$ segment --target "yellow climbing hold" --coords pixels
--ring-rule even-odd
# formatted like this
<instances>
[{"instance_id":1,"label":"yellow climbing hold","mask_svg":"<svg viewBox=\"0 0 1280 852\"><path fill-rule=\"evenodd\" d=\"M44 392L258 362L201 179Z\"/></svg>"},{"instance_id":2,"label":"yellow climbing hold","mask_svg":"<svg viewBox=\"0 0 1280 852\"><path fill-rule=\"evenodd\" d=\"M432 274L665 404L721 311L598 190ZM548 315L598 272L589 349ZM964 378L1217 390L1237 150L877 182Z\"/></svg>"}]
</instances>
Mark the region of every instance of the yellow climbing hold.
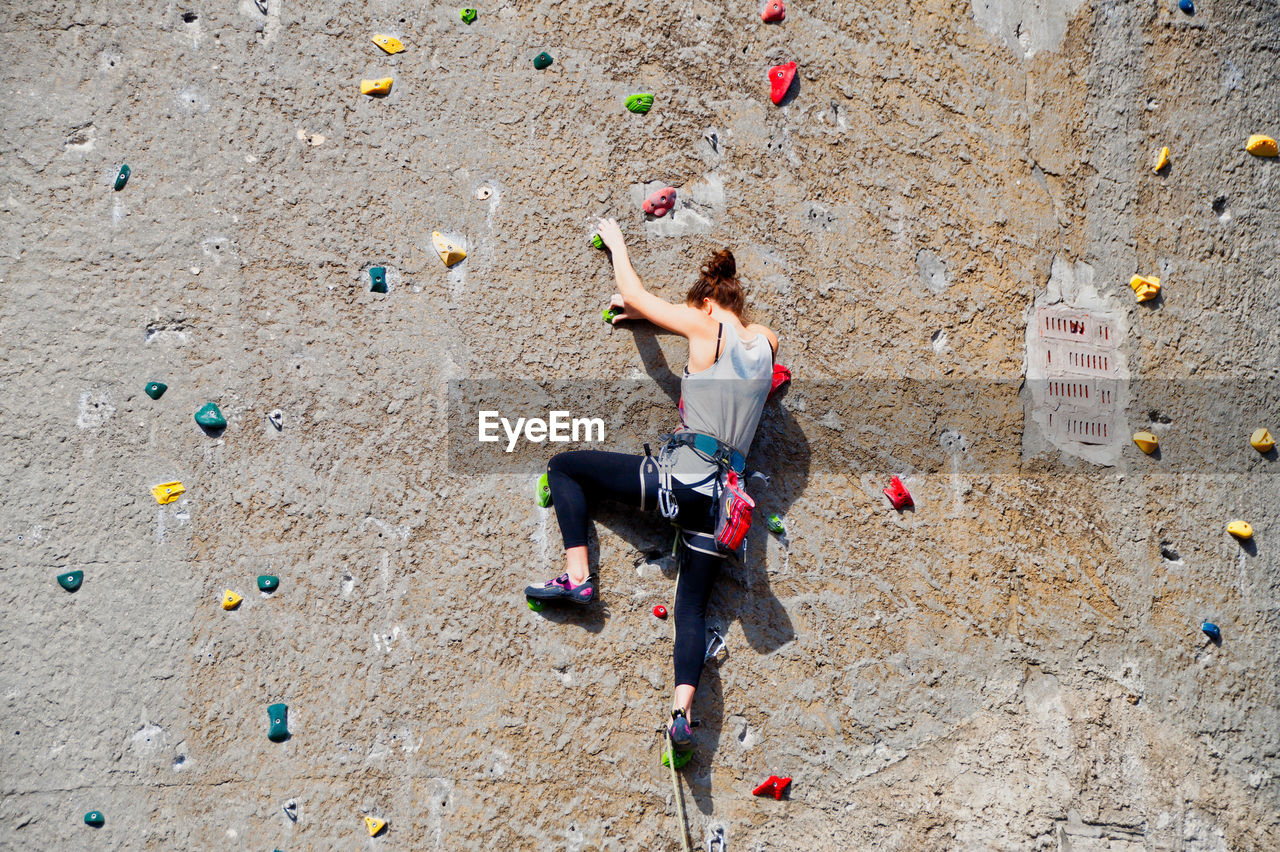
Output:
<instances>
[{"instance_id":1,"label":"yellow climbing hold","mask_svg":"<svg viewBox=\"0 0 1280 852\"><path fill-rule=\"evenodd\" d=\"M221 605L224 610L232 610L239 606L242 601L242 597L230 589L224 591L221 601Z\"/></svg>"},{"instance_id":2,"label":"yellow climbing hold","mask_svg":"<svg viewBox=\"0 0 1280 852\"><path fill-rule=\"evenodd\" d=\"M1133 434L1133 439L1136 445L1146 454L1150 454L1155 451L1158 445L1158 437L1149 431L1141 431Z\"/></svg>"},{"instance_id":3,"label":"yellow climbing hold","mask_svg":"<svg viewBox=\"0 0 1280 852\"><path fill-rule=\"evenodd\" d=\"M367 816L363 818L370 837L375 836L381 832L386 826L386 821Z\"/></svg>"},{"instance_id":4,"label":"yellow climbing hold","mask_svg":"<svg viewBox=\"0 0 1280 852\"><path fill-rule=\"evenodd\" d=\"M361 93L365 95L384 95L388 94L392 86L393 78L389 77L375 80L361 80Z\"/></svg>"},{"instance_id":5,"label":"yellow climbing hold","mask_svg":"<svg viewBox=\"0 0 1280 852\"><path fill-rule=\"evenodd\" d=\"M1260 453L1267 453L1275 447L1276 443L1269 431L1265 427L1255 430L1252 434L1250 440L1251 446Z\"/></svg>"},{"instance_id":6,"label":"yellow climbing hold","mask_svg":"<svg viewBox=\"0 0 1280 852\"><path fill-rule=\"evenodd\" d=\"M1130 282L1130 285L1134 292L1138 302L1144 302L1153 299L1160 291L1160 278L1153 276L1146 276L1134 275Z\"/></svg>"},{"instance_id":7,"label":"yellow climbing hold","mask_svg":"<svg viewBox=\"0 0 1280 852\"><path fill-rule=\"evenodd\" d=\"M405 50L401 41L395 37L381 34L374 34L371 38L372 42L389 54L395 54Z\"/></svg>"},{"instance_id":8,"label":"yellow climbing hold","mask_svg":"<svg viewBox=\"0 0 1280 852\"><path fill-rule=\"evenodd\" d=\"M1280 154L1280 150L1275 139L1261 134L1250 135L1246 143L1246 150L1253 155L1263 157L1275 157Z\"/></svg>"},{"instance_id":9,"label":"yellow climbing hold","mask_svg":"<svg viewBox=\"0 0 1280 852\"><path fill-rule=\"evenodd\" d=\"M1245 521L1239 520L1229 522L1227 530L1230 534L1240 540L1247 540L1252 538L1253 532L1251 525Z\"/></svg>"},{"instance_id":10,"label":"yellow climbing hold","mask_svg":"<svg viewBox=\"0 0 1280 852\"><path fill-rule=\"evenodd\" d=\"M1159 151L1153 166L1153 172L1158 173L1168 165L1170 160L1170 150L1168 146L1164 146Z\"/></svg>"},{"instance_id":11,"label":"yellow climbing hold","mask_svg":"<svg viewBox=\"0 0 1280 852\"><path fill-rule=\"evenodd\" d=\"M432 241L443 262L447 267L451 267L461 261L467 256L465 251L451 242L438 231L432 233Z\"/></svg>"},{"instance_id":12,"label":"yellow climbing hold","mask_svg":"<svg viewBox=\"0 0 1280 852\"><path fill-rule=\"evenodd\" d=\"M185 486L179 481L172 481L157 485L152 488L151 492L159 504L167 504L177 499L179 495L185 492Z\"/></svg>"}]
</instances>

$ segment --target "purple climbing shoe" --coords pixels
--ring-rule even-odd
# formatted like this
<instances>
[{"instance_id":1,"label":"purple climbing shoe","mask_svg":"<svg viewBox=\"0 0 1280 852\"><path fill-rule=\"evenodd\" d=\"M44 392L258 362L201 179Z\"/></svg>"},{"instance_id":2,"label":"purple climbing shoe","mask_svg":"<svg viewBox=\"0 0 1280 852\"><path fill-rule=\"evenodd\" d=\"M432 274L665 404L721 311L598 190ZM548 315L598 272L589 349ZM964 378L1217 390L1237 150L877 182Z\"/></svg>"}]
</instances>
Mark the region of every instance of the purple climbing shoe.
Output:
<instances>
[{"instance_id":1,"label":"purple climbing shoe","mask_svg":"<svg viewBox=\"0 0 1280 852\"><path fill-rule=\"evenodd\" d=\"M672 711L672 721L668 732L673 748L677 751L686 751L693 748L693 737L689 723L682 710L677 709Z\"/></svg>"},{"instance_id":2,"label":"purple climbing shoe","mask_svg":"<svg viewBox=\"0 0 1280 852\"><path fill-rule=\"evenodd\" d=\"M583 584L574 586L567 572L541 586L533 585L526 587L525 594L527 598L535 600L565 600L573 603L586 605L595 599L595 587L593 578L589 576Z\"/></svg>"}]
</instances>

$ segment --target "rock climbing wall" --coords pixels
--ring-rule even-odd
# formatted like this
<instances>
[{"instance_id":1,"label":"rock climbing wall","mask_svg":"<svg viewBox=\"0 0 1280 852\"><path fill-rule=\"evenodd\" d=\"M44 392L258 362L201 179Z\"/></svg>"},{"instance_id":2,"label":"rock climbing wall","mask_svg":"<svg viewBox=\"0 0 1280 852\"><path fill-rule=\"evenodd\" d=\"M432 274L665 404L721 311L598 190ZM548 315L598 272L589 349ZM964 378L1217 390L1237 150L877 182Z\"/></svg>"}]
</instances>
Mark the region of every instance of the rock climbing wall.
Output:
<instances>
[{"instance_id":1,"label":"rock climbing wall","mask_svg":"<svg viewBox=\"0 0 1280 852\"><path fill-rule=\"evenodd\" d=\"M0 609L0 847L16 849L680 849L674 797L655 731L669 699L672 625L649 614L673 597L670 531L660 520L612 508L598 514L593 548L603 599L584 612L529 611L520 590L559 572L555 516L533 502L533 478L555 446L527 446L511 460L478 453L469 403L511 383L562 380L575 415L608 420L604 448L632 452L674 420L666 392L685 355L680 341L599 321L613 287L608 258L588 244L595 216L617 215L648 286L676 300L710 249L733 247L755 317L777 330L795 383L763 418L753 460L774 476L759 509L785 517L785 539L755 525L744 564L726 568L710 613L728 648L707 668L695 707L697 751L682 780L694 848L719 827L730 849L1273 849L1280 846L1280 466L1247 444L1255 427L1280 432L1280 162L1244 152L1250 133L1280 136L1280 8L1274 3L1054 2L792 3L782 24L763 24L756 3L543 2L482 8L469 26L446 4L310 2L36 3L5 8L0 215L0 403L4 604ZM1108 324L1122 371L1099 377L1046 371L1043 317ZM1120 383L1102 409L1037 382ZM769 100L768 68L795 60L800 73L780 106ZM1105 438L1060 426L1064 406L1115 425ZM639 204L664 185L679 192L671 215L646 221ZM1161 277L1161 296L1138 305L1127 283L1134 273ZM290 739L269 740L268 704L287 703ZM750 795L771 773L795 779L782 801ZM895 513L881 491L897 473L915 506ZM209 401L227 416L226 429L204 431L191 415ZM431 242L436 230L468 254L446 269ZM1159 452L1144 456L1127 437L1140 429L1159 436ZM406 50L389 56L369 40L375 32L398 36ZM360 81L391 76L388 96L361 96ZM149 489L173 480L186 492L160 505ZM622 106L637 91L655 94L648 115ZM1225 533L1235 518L1253 523L1250 543ZM386 268L387 293L370 292L369 268ZM278 591L259 593L257 575L279 576ZM75 593L55 578L84 571ZM389 823L371 840L364 816ZM1163 144L1172 165L1150 171Z\"/></svg>"}]
</instances>

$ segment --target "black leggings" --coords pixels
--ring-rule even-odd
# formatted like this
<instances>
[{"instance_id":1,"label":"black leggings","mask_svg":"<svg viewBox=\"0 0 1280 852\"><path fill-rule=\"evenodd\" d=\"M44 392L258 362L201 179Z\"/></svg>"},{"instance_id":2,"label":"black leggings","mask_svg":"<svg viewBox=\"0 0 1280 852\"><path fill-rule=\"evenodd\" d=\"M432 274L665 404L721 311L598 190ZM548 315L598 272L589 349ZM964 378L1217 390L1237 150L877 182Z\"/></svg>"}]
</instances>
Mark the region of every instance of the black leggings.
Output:
<instances>
[{"instance_id":1,"label":"black leggings","mask_svg":"<svg viewBox=\"0 0 1280 852\"><path fill-rule=\"evenodd\" d=\"M658 479L655 461L647 456L597 451L571 451L555 455L548 464L548 479L554 506L566 549L587 545L588 517L588 500L609 499L649 511L657 506ZM706 609L713 586L720 569L722 557L683 547L674 608L675 631L674 656L675 685L698 685L705 657ZM677 525L690 532L713 532L713 498L676 483L672 486L679 506Z\"/></svg>"}]
</instances>

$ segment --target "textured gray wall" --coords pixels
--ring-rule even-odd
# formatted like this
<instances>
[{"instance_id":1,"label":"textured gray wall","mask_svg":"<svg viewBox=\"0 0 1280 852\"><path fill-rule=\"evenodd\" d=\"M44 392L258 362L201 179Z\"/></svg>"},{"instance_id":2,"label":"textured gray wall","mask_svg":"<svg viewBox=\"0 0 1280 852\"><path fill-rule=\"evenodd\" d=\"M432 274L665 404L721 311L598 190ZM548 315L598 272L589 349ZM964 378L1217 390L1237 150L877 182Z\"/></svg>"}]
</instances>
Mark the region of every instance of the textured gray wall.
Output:
<instances>
[{"instance_id":1,"label":"textured gray wall","mask_svg":"<svg viewBox=\"0 0 1280 852\"><path fill-rule=\"evenodd\" d=\"M459 379L627 379L636 399L586 398L583 413L613 418L607 448L633 452L672 417L642 400L666 361L683 366L680 341L603 327L598 312L614 288L606 259L586 244L595 215L618 215L646 282L675 299L710 248L733 246L757 317L779 331L796 384L763 421L755 460L775 475L760 508L787 514L787 545L757 529L746 566L729 569L712 602L730 653L703 678L697 756L684 775L694 843L719 823L734 849L1263 849L1280 847L1280 579L1277 463L1246 446L1255 425L1278 432L1280 165L1242 152L1250 132L1280 136L1280 10L1274 0L1203 4L1193 18L1164 3L982 3L889 3L793 3L782 26L761 25L755 3L540 2L484 9L470 28L446 4L269 3L42 3L5 6L0 212L0 471L5 487L0 543L1 847L19 849L678 849L670 785L654 730L669 697L671 625L648 614L673 594L660 521L610 509L596 524L603 601L586 613L529 612L519 590L558 571L555 518L534 506L528 472L473 473L451 456L447 382ZM1100 468L1058 453L1023 417L1024 339L1033 304L1064 295L1049 285L1054 259L1091 272L1097 299L1125 316L1133 430L1156 423L1164 451ZM681 217L645 226L636 201L654 181L682 189ZM800 88L783 108L768 102L767 67L798 60ZM446 271L429 244L434 229L466 241L467 261ZM1164 300L1138 307L1126 285L1134 271L1162 275ZM905 477L917 510L898 516L879 493L892 472ZM772 772L796 779L787 801L753 799L749 790ZM231 420L221 436L204 435L190 415L213 399ZM268 742L266 704L288 702L293 739ZM147 489L174 478L188 487L181 501L158 507ZM1236 516L1254 523L1257 544L1244 549L1224 533ZM360 78L394 75L389 98L360 97ZM389 58L368 41L375 31L401 36L408 50ZM1238 396L1216 396L1199 383L1220 376L1244 383ZM635 90L657 94L647 117L621 108ZM387 266L391 292L370 294L365 269ZM1152 176L1149 161L1162 143L1174 149L1171 171ZM257 573L280 574L282 589L266 598L252 587ZM74 595L53 580L74 567L87 575ZM390 831L370 841L359 818L388 818ZM1223 627L1220 648L1197 632L1206 616ZM218 608L224 587L247 597L234 613ZM142 394L149 378L171 385L159 402ZM123 192L110 188L120 162L134 170ZM107 815L100 831L80 822L90 808ZM530 59L545 48L556 64L537 73ZM1207 430L1212 412L1250 408Z\"/></svg>"}]
</instances>

